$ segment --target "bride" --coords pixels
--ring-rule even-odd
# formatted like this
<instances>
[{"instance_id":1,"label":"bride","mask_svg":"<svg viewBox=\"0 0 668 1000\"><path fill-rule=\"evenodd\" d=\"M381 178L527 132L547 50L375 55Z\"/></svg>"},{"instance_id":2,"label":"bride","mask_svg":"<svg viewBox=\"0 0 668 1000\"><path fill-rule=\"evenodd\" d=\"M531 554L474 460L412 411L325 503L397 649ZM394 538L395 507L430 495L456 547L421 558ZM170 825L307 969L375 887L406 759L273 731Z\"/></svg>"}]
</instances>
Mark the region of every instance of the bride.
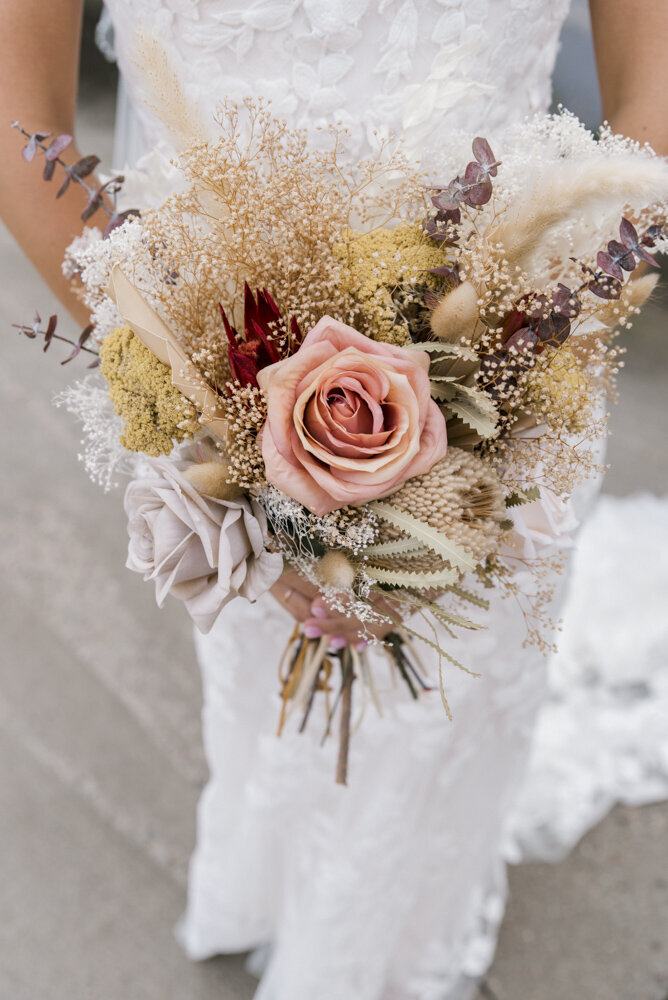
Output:
<instances>
[{"instance_id":1,"label":"bride","mask_svg":"<svg viewBox=\"0 0 668 1000\"><path fill-rule=\"evenodd\" d=\"M348 789L333 785L332 746L318 746L318 730L275 738L277 656L297 618L314 635L323 630L342 643L357 641L355 623L333 615L300 579L287 573L265 599L252 606L237 601L197 645L204 679L204 735L211 777L200 802L198 844L191 864L189 902L179 933L192 958L255 948L254 967L262 974L257 1000L452 1000L467 996L491 959L504 896L503 827L525 770L531 733L547 688L545 662L536 650L522 648L523 621L510 602L495 601L485 630L464 639L466 662L482 679L451 674L448 691L455 721L448 725L438 698L409 702L401 692L388 692L384 717L369 712L353 742ZM260 0L108 0L120 69L141 130L145 150L170 139L152 105L137 39L149 36L161 45L189 100L207 120L223 97L267 96L276 112L310 131L334 121L348 127L350 157L372 152L377 133L393 130L424 160L459 127L493 139L511 124L547 107L560 27L567 12L567 0ZM7 0L1 101L8 121L17 117L51 131L72 131L81 1L63 0L45 7L37 0ZM650 0L613 5L591 0L604 110L613 127L668 153L668 130L663 107L668 13ZM88 321L60 273L62 251L79 229L77 204L57 202L8 156L3 166L1 214L33 260L82 325ZM582 496L574 515L579 517L591 497Z\"/></svg>"}]
</instances>

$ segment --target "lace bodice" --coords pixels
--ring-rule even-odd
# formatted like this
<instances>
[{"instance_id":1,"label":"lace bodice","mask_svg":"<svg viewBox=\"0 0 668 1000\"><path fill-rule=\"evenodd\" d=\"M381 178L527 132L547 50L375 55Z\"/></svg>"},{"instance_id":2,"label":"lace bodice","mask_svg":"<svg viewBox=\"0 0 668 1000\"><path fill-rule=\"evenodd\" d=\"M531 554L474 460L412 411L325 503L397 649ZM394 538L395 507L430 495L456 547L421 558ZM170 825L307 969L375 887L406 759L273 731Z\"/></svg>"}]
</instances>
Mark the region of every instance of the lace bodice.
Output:
<instances>
[{"instance_id":1,"label":"lace bodice","mask_svg":"<svg viewBox=\"0 0 668 1000\"><path fill-rule=\"evenodd\" d=\"M372 0L186 0L106 0L115 26L118 62L149 143L160 138L160 124L142 104L144 85L136 43L137 31L156 37L162 44L189 97L205 114L226 97L263 96L271 99L274 108L289 121L308 128L339 121L351 130L351 154L363 154L374 142L373 133L390 130L404 137L408 150L418 152L437 145L453 127L492 135L502 127L547 107L560 30L571 0Z\"/></svg>"}]
</instances>

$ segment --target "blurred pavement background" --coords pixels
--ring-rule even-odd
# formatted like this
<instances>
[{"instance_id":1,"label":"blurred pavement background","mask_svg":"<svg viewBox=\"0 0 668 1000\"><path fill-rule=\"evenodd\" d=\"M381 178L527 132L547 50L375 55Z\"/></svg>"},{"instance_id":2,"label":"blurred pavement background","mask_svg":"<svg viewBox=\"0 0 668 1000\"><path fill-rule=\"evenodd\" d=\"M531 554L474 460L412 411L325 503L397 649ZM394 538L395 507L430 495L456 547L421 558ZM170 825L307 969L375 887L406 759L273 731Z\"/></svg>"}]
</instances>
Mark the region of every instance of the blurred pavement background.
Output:
<instances>
[{"instance_id":1,"label":"blurred pavement background","mask_svg":"<svg viewBox=\"0 0 668 1000\"><path fill-rule=\"evenodd\" d=\"M3 229L0 233L2 353L0 372L0 465L2 469L0 609L2 652L0 665L0 1000L246 1000L256 987L239 956L189 964L173 938L173 927L183 909L187 860L193 844L196 802L205 774L198 738L200 697L199 678L187 618L176 601L159 613L151 589L125 570L126 530L119 493L104 494L88 480L77 460L78 430L72 418L52 407L52 396L80 373L58 365L57 346L49 356L10 329L10 323L31 320L33 310L63 313ZM668 880L666 860L668 805L616 810L561 865L526 865L510 871L511 898L494 967L481 989L480 1000L666 1000L668 996ZM606 491L620 496L642 490L664 495L668 489L666 373L668 365L665 289L629 335L627 364L620 381L621 401L613 415ZM114 114L115 72L93 48L94 3L88 16L82 71L80 145L110 163ZM597 95L584 5L577 2L566 30L556 85L556 96L593 125L597 120ZM4 139L6 155L19 155L15 135Z\"/></svg>"}]
</instances>

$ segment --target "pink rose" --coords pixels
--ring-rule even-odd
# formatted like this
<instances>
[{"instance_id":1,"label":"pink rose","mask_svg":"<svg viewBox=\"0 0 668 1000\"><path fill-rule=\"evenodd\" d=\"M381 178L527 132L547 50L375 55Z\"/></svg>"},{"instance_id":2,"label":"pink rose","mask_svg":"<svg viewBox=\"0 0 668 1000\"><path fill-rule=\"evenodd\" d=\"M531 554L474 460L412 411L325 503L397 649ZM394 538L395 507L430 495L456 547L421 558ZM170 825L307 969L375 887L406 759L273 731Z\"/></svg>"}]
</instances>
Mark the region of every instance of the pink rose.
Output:
<instances>
[{"instance_id":1,"label":"pink rose","mask_svg":"<svg viewBox=\"0 0 668 1000\"><path fill-rule=\"evenodd\" d=\"M347 504L361 504L392 492L408 479L426 472L445 456L447 444L444 417L430 394L428 354L372 341L347 325L325 316L308 334L299 350L293 355L258 372L258 383L267 396L268 414L262 433L262 450L268 481L319 515Z\"/></svg>"}]
</instances>

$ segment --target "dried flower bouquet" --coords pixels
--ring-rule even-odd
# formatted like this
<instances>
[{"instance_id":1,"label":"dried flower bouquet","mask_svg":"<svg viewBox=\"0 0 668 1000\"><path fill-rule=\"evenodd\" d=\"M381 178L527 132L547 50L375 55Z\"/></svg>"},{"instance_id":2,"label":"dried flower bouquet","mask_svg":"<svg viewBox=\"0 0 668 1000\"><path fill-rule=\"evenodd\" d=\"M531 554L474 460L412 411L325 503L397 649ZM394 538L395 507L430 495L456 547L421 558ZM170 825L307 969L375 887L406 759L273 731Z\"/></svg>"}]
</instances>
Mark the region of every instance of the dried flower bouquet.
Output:
<instances>
[{"instance_id":1,"label":"dried flower bouquet","mask_svg":"<svg viewBox=\"0 0 668 1000\"><path fill-rule=\"evenodd\" d=\"M472 139L472 158L452 181L447 154L439 177L406 160L399 144L381 146L377 157L352 165L345 156L341 133L332 128L322 149L314 149L306 135L274 119L267 105L223 108L215 141L197 141L178 158L179 186L157 209L119 212L104 199L117 194L121 179L88 189L95 157L68 166L61 158L68 138L27 134L26 159L44 153L48 181L59 163L70 180L87 187L84 222L101 209L110 216L104 234L87 232L68 251L66 267L91 311L91 323L72 352L98 351L99 372L74 384L61 401L85 421L87 469L108 488L119 472L135 471L124 496L130 536L128 567L154 581L160 605L169 593L184 602L198 627L206 633L230 599L256 600L291 566L323 592L332 607L358 618L367 640L385 628L385 648L413 696L438 684L447 711L442 660L461 666L434 631L418 631L417 616L439 624L447 636L484 626L485 590L495 587L527 603L528 639L547 647L548 561L557 558L574 524L567 501L578 481L598 471L591 446L605 433L601 401L613 386L621 352L613 340L652 292L656 277L636 270L665 248L668 166L650 151L604 131L597 140L566 112L519 127L498 159L484 138ZM339 781L345 782L354 679L376 694L365 652L355 648L332 649L327 636L311 641L296 628L281 664L283 713L300 710L303 728L319 691L328 698L328 727L340 715ZM438 679L429 676L419 661L417 639L437 650ZM19 329L49 345L56 336L54 316L45 330L37 323ZM536 577L531 597L519 593L518 565Z\"/></svg>"}]
</instances>

